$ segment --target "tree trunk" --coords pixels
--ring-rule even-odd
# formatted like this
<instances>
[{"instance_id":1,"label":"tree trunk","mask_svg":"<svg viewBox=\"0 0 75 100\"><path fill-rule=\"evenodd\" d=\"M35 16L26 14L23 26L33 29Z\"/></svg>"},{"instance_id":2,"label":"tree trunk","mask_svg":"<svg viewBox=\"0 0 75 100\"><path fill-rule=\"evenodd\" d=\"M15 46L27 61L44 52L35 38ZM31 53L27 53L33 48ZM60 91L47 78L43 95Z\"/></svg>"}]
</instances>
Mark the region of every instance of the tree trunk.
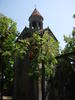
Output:
<instances>
[{"instance_id":1,"label":"tree trunk","mask_svg":"<svg viewBox=\"0 0 75 100\"><path fill-rule=\"evenodd\" d=\"M45 72L44 61L42 61L42 100L45 100Z\"/></svg>"}]
</instances>

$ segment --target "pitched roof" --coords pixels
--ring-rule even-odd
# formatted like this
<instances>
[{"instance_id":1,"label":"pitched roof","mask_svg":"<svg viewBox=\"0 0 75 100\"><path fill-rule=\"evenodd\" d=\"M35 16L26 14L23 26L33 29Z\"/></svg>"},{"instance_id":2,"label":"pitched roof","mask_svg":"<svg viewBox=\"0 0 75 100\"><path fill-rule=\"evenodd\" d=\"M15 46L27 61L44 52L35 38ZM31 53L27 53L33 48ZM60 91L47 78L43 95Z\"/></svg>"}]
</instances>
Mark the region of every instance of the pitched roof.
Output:
<instances>
[{"instance_id":1,"label":"pitched roof","mask_svg":"<svg viewBox=\"0 0 75 100\"><path fill-rule=\"evenodd\" d=\"M21 38L25 38L33 36L31 35L37 30L28 29L30 28L25 27L24 29L18 38L18 39ZM57 41L58 41L54 34L53 33L50 29L49 27L44 29L38 30L38 31L41 35L43 33L44 35L45 31L48 31L48 34L54 38L56 42Z\"/></svg>"},{"instance_id":2,"label":"pitched roof","mask_svg":"<svg viewBox=\"0 0 75 100\"><path fill-rule=\"evenodd\" d=\"M31 17L34 16L38 16L42 18L43 21L43 17L42 16L36 8L35 8L30 17L29 16L29 21Z\"/></svg>"}]
</instances>

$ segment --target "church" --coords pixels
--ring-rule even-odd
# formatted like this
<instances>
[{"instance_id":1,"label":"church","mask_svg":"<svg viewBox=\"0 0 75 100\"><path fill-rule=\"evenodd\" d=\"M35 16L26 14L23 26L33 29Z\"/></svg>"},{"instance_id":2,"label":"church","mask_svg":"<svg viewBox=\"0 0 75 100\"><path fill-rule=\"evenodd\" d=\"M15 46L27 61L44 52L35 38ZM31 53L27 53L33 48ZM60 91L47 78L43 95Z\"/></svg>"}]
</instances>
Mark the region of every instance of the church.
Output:
<instances>
[{"instance_id":1,"label":"church","mask_svg":"<svg viewBox=\"0 0 75 100\"><path fill-rule=\"evenodd\" d=\"M31 66L30 60L27 55L26 55L23 60L16 60L15 76L15 92L14 90L15 98L17 100L42 100L41 97L41 83L40 85L39 81L35 81L31 78L33 77L28 76L28 73ZM35 8L31 15L30 14L29 21L29 27L25 27L24 29L18 38L18 39L21 38L23 39L30 38L35 31L36 31L41 34L43 33L44 35L45 31L48 31L48 34L53 37L55 41L58 41L54 34L52 32L50 28L48 27L44 29L43 26L43 22L44 18L43 17L36 8Z\"/></svg>"}]
</instances>

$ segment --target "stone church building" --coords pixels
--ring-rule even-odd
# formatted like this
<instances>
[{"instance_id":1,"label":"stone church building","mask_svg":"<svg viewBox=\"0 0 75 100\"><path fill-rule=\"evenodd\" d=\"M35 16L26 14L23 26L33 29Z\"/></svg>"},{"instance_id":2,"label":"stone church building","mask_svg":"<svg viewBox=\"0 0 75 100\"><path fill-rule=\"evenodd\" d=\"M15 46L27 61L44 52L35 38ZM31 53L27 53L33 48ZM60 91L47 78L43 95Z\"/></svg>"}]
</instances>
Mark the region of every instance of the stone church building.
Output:
<instances>
[{"instance_id":1,"label":"stone church building","mask_svg":"<svg viewBox=\"0 0 75 100\"><path fill-rule=\"evenodd\" d=\"M28 76L28 73L31 66L31 64L30 60L27 55L26 55L24 59L22 60L18 60L16 61L15 76L15 93L14 91L15 95L15 99L18 100L42 100L41 97L41 83L40 85L39 81L35 81L31 78L33 77ZM35 8L30 17L29 18L29 27L25 27L21 34L20 34L19 38L24 38L22 39L29 38L30 38L35 31L38 31L40 34L46 32L44 31L48 31L48 32L55 40L56 42L57 40L57 39L49 28L50 27L43 29L43 22L44 18L43 17L36 8Z\"/></svg>"}]
</instances>

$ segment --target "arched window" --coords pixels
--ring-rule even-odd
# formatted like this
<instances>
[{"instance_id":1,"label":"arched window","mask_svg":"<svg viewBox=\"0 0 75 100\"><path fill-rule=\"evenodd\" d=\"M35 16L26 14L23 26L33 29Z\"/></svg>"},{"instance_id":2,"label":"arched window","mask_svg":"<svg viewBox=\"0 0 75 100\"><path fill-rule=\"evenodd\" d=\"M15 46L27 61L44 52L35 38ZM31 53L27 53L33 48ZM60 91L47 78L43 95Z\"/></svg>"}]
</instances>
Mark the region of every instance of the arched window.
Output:
<instances>
[{"instance_id":1,"label":"arched window","mask_svg":"<svg viewBox=\"0 0 75 100\"><path fill-rule=\"evenodd\" d=\"M32 27L35 29L37 26L36 21L33 21L32 23Z\"/></svg>"}]
</instances>

